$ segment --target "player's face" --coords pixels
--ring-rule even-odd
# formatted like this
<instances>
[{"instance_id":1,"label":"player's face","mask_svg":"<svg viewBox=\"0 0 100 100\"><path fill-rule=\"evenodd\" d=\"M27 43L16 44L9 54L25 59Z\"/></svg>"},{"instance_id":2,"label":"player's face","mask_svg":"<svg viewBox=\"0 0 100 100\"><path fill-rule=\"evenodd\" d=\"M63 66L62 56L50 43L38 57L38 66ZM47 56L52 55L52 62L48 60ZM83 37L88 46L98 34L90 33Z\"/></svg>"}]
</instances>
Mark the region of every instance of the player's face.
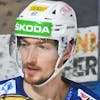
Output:
<instances>
[{"instance_id":1,"label":"player's face","mask_svg":"<svg viewBox=\"0 0 100 100\"><path fill-rule=\"evenodd\" d=\"M53 73L56 62L58 58L57 45L56 47L57 43L53 40L48 40L38 39L34 38L36 39L30 38L22 38L20 41L20 48L19 46L20 50L22 59L23 67L24 77L27 82L31 84L39 84L43 82L48 79L51 75Z\"/></svg>"}]
</instances>

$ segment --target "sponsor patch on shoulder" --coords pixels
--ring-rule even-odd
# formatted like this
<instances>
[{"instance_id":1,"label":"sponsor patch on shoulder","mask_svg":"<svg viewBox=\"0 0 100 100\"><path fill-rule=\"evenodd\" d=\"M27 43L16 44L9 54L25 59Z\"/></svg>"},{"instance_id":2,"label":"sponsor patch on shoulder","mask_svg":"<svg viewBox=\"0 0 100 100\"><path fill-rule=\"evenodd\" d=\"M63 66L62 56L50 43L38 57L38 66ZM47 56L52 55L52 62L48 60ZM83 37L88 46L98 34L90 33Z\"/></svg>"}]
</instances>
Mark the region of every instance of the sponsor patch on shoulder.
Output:
<instances>
[{"instance_id":1,"label":"sponsor patch on shoulder","mask_svg":"<svg viewBox=\"0 0 100 100\"><path fill-rule=\"evenodd\" d=\"M14 93L12 94L16 93L16 89L15 80L10 80L0 85L0 95L7 94L9 94Z\"/></svg>"},{"instance_id":2,"label":"sponsor patch on shoulder","mask_svg":"<svg viewBox=\"0 0 100 100\"><path fill-rule=\"evenodd\" d=\"M80 89L78 89L78 95L81 99L82 100L97 100L82 90Z\"/></svg>"}]
</instances>

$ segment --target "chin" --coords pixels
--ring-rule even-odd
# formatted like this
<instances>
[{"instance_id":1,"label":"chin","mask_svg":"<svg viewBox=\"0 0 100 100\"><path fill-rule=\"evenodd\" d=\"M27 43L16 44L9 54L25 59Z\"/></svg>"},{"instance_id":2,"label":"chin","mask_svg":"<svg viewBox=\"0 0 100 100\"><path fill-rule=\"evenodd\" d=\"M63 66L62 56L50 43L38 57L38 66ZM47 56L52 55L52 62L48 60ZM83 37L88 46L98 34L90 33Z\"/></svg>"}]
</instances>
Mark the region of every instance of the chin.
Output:
<instances>
[{"instance_id":1,"label":"chin","mask_svg":"<svg viewBox=\"0 0 100 100\"><path fill-rule=\"evenodd\" d=\"M39 80L38 80L34 78L29 76L28 78L28 76L24 76L25 83L26 81L28 84L35 85L39 83Z\"/></svg>"},{"instance_id":2,"label":"chin","mask_svg":"<svg viewBox=\"0 0 100 100\"><path fill-rule=\"evenodd\" d=\"M39 85L45 82L47 80L39 80L28 78L24 78L25 82L26 82L31 85Z\"/></svg>"}]
</instances>

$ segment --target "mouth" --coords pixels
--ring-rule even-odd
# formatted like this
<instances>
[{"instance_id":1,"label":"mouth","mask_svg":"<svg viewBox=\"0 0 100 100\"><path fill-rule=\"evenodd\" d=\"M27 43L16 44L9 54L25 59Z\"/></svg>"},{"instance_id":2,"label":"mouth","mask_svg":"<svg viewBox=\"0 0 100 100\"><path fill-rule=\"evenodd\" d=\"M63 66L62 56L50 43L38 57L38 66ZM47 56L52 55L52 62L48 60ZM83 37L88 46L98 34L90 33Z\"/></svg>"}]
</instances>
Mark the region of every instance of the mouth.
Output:
<instances>
[{"instance_id":1,"label":"mouth","mask_svg":"<svg viewBox=\"0 0 100 100\"><path fill-rule=\"evenodd\" d=\"M37 68L35 68L25 67L24 69L25 73L30 74L28 75L32 75L37 73L41 70Z\"/></svg>"}]
</instances>

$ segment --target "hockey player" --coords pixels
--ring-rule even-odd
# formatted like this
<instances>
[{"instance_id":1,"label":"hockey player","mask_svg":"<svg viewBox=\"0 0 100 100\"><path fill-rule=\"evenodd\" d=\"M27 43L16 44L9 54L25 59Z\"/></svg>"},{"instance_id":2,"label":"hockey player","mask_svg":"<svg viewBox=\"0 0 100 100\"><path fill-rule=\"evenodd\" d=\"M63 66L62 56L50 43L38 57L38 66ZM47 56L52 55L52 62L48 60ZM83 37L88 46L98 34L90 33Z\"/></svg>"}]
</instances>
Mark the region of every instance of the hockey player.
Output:
<instances>
[{"instance_id":1,"label":"hockey player","mask_svg":"<svg viewBox=\"0 0 100 100\"><path fill-rule=\"evenodd\" d=\"M11 35L10 42L10 52L11 56L16 58L16 60L20 76L18 77L0 82L0 92L1 98L0 100L100 100L100 98L94 93L85 87L81 85L80 84L67 79L62 76L62 72L65 67L70 64L73 57L73 54L76 40L77 26L77 22L75 13L72 7L71 7L67 4L61 1L52 1L36 0L38 1L34 1L26 7L18 17L15 24L14 34Z\"/></svg>"}]
</instances>

